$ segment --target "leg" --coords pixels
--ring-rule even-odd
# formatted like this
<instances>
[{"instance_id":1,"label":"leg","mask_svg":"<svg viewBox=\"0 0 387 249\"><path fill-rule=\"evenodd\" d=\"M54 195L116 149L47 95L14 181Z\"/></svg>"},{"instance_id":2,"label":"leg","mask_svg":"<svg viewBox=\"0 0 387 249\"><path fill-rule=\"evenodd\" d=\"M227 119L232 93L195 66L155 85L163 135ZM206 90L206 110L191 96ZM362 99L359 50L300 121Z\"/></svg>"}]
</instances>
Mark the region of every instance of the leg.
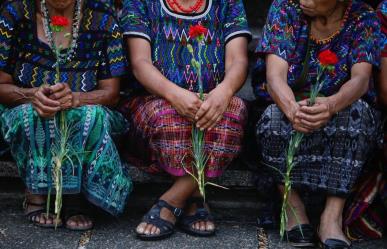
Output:
<instances>
[{"instance_id":1,"label":"leg","mask_svg":"<svg viewBox=\"0 0 387 249\"><path fill-rule=\"evenodd\" d=\"M336 239L344 241L350 244L350 242L344 234L342 230L342 218L344 205L346 200L344 198L334 197L332 196L327 198L325 208L321 216L320 222L319 235L321 241L324 242L328 239Z\"/></svg>"},{"instance_id":2,"label":"leg","mask_svg":"<svg viewBox=\"0 0 387 249\"><path fill-rule=\"evenodd\" d=\"M197 188L197 184L192 178L191 176L184 176L180 177L177 177L172 187L159 198L165 201L171 205L180 208L184 207L186 201L192 194ZM160 229L153 225L143 222L139 224L136 230L138 234L155 235L160 234ZM161 218L173 223L177 222L176 221L175 216L168 209L164 208L161 211L160 216Z\"/></svg>"},{"instance_id":3,"label":"leg","mask_svg":"<svg viewBox=\"0 0 387 249\"><path fill-rule=\"evenodd\" d=\"M76 115L81 117L78 127L80 131L74 139L83 154L83 161L84 169L82 173L82 192L89 201L93 204L100 207L111 214L116 215L122 212L126 203L129 194L131 190L131 181L127 171L122 164L115 145L112 136L117 133L123 132L126 123L121 115L105 107L93 105L88 105L73 110ZM79 207L83 200L80 196L68 197L70 215L66 222L66 226L70 229L84 229L92 227L92 220L87 216L83 214L87 211L86 206L86 202L83 206ZM78 210L78 213L73 211Z\"/></svg>"},{"instance_id":4,"label":"leg","mask_svg":"<svg viewBox=\"0 0 387 249\"><path fill-rule=\"evenodd\" d=\"M292 190L289 197L289 205L292 207L288 207L286 211L287 211L288 219L286 230L288 231L294 228L298 225L303 224L310 224L310 222L307 216L304 204L296 190ZM284 187L280 184L279 189L282 195L284 191Z\"/></svg>"}]
</instances>

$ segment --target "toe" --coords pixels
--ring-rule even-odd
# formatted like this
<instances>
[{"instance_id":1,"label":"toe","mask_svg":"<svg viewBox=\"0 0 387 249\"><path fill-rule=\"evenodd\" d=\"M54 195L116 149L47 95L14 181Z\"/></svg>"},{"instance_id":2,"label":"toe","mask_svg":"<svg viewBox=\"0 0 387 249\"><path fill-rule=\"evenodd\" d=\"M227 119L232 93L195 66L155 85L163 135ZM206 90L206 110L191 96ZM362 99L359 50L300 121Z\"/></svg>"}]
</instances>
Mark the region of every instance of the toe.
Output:
<instances>
[{"instance_id":1,"label":"toe","mask_svg":"<svg viewBox=\"0 0 387 249\"><path fill-rule=\"evenodd\" d=\"M145 228L147 224L143 222L144 223L140 223L137 227L136 231L138 232L136 233L143 234L144 234Z\"/></svg>"},{"instance_id":2,"label":"toe","mask_svg":"<svg viewBox=\"0 0 387 249\"><path fill-rule=\"evenodd\" d=\"M206 227L205 221L201 221L200 224L200 231L205 231Z\"/></svg>"},{"instance_id":3,"label":"toe","mask_svg":"<svg viewBox=\"0 0 387 249\"><path fill-rule=\"evenodd\" d=\"M151 230L151 234L154 235L156 234L157 230L158 229L154 226L152 226Z\"/></svg>"},{"instance_id":4,"label":"toe","mask_svg":"<svg viewBox=\"0 0 387 249\"><path fill-rule=\"evenodd\" d=\"M195 230L200 230L200 222L196 222L195 225Z\"/></svg>"},{"instance_id":5,"label":"toe","mask_svg":"<svg viewBox=\"0 0 387 249\"><path fill-rule=\"evenodd\" d=\"M208 231L212 231L215 230L215 226L213 222L207 222L206 226L206 230Z\"/></svg>"},{"instance_id":6,"label":"toe","mask_svg":"<svg viewBox=\"0 0 387 249\"><path fill-rule=\"evenodd\" d=\"M149 235L151 231L152 225L148 224L147 225L145 228L144 234Z\"/></svg>"}]
</instances>

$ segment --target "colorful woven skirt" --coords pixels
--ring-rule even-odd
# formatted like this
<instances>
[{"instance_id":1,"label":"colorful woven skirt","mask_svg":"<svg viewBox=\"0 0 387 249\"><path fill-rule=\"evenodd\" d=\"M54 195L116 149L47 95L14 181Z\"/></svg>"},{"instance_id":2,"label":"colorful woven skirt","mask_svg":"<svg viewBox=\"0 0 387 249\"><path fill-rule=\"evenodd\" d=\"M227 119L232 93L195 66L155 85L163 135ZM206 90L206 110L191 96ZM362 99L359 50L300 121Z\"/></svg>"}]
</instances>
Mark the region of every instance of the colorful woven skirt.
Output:
<instances>
[{"instance_id":1,"label":"colorful woven skirt","mask_svg":"<svg viewBox=\"0 0 387 249\"><path fill-rule=\"evenodd\" d=\"M131 99L124 104L121 109L125 114L130 123L130 129L129 136L126 140L127 144L125 148L126 151L125 156L128 161L145 171L149 173L160 173L164 171L173 176L182 176L186 174L186 170L192 170L191 135L192 123L184 117L180 116L170 103L161 98L153 96L138 96ZM220 176L225 169L237 156L241 149L244 125L247 118L247 110L245 104L241 99L234 97L225 113L223 118L215 128L206 132L205 139L205 146L206 152L209 157L207 168L205 173L207 177L212 178Z\"/></svg>"},{"instance_id":2,"label":"colorful woven skirt","mask_svg":"<svg viewBox=\"0 0 387 249\"><path fill-rule=\"evenodd\" d=\"M305 135L294 160L296 165L292 172L291 177L293 186L298 188L302 187L320 191L331 195L346 196L349 194L359 176L365 164L370 157L371 153L382 140L382 135L380 113L363 101L359 100L344 110L333 116L326 126L310 134ZM291 124L279 108L275 105L271 105L265 111L257 126L257 139L261 149L260 153L263 164L270 168L274 168L282 173L286 172L286 152L293 129ZM283 182L283 176L276 171L273 171L278 182Z\"/></svg>"},{"instance_id":3,"label":"colorful woven skirt","mask_svg":"<svg viewBox=\"0 0 387 249\"><path fill-rule=\"evenodd\" d=\"M70 136L68 143L71 151L68 155L73 163L68 160L62 165L63 185L63 194L74 194L83 193L90 202L114 215L120 214L126 205L127 199L132 189L132 183L127 170L122 164L116 147L113 141L113 136L121 134L127 130L127 123L120 113L101 106L91 105L68 110L64 113L70 129ZM54 194L52 177L53 157L52 152L60 139L58 129L61 115L57 114L55 118L47 119L40 118L34 109L29 103L8 109L0 105L0 127L3 138L10 149L11 153L17 164L20 175L29 191L35 194L47 194L50 188Z\"/></svg>"}]
</instances>

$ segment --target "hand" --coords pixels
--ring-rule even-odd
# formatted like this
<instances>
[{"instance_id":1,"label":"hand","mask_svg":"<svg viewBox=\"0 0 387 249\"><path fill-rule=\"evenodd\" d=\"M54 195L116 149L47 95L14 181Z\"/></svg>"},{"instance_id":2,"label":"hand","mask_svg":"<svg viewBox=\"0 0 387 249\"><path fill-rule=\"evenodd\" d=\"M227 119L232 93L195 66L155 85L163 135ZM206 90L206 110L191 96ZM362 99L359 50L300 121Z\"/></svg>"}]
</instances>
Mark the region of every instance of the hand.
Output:
<instances>
[{"instance_id":1,"label":"hand","mask_svg":"<svg viewBox=\"0 0 387 249\"><path fill-rule=\"evenodd\" d=\"M293 129L299 132L304 133L310 133L313 131L307 127L306 127L301 123L301 119L297 117L297 113L299 113L301 107L299 103L295 102L294 102L290 104L284 112L286 116L292 125Z\"/></svg>"},{"instance_id":2,"label":"hand","mask_svg":"<svg viewBox=\"0 0 387 249\"><path fill-rule=\"evenodd\" d=\"M196 125L199 129L203 130L208 129L210 130L215 127L218 122L220 122L223 117L224 112L226 111L233 95L231 92L229 92L225 85L220 84L213 90L209 93L205 101L204 101L196 115L195 120L197 121Z\"/></svg>"},{"instance_id":3,"label":"hand","mask_svg":"<svg viewBox=\"0 0 387 249\"><path fill-rule=\"evenodd\" d=\"M40 117L45 118L53 117L57 112L61 110L60 103L59 101L53 100L48 97L52 92L49 86L42 86L38 88L37 89L34 94L32 100L32 104L34 108Z\"/></svg>"},{"instance_id":4,"label":"hand","mask_svg":"<svg viewBox=\"0 0 387 249\"><path fill-rule=\"evenodd\" d=\"M179 90L175 92L174 96L169 100L171 104L181 116L182 116L193 122L194 122L196 113L197 113L199 109L202 104L202 102L198 96L194 93L190 91L180 88Z\"/></svg>"},{"instance_id":5,"label":"hand","mask_svg":"<svg viewBox=\"0 0 387 249\"><path fill-rule=\"evenodd\" d=\"M50 86L51 92L51 93L49 97L53 100L58 101L60 104L61 110L66 110L75 107L75 99L72 91L67 83L60 83Z\"/></svg>"},{"instance_id":6,"label":"hand","mask_svg":"<svg viewBox=\"0 0 387 249\"><path fill-rule=\"evenodd\" d=\"M300 110L296 113L296 118L300 119L302 126L312 131L317 130L324 126L329 122L333 115L331 106L328 98L317 98L315 104L312 106L308 106L308 100L306 100L299 102L300 106Z\"/></svg>"}]
</instances>

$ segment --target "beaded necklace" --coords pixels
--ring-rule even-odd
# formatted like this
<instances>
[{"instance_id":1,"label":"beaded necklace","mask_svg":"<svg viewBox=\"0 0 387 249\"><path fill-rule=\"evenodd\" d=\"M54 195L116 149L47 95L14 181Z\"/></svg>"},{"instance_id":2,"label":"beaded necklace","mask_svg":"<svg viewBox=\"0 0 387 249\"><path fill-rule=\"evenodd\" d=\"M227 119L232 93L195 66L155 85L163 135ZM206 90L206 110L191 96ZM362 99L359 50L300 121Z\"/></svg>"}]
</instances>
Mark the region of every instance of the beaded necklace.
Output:
<instances>
[{"instance_id":1,"label":"beaded necklace","mask_svg":"<svg viewBox=\"0 0 387 249\"><path fill-rule=\"evenodd\" d=\"M59 55L58 60L58 64L63 64L67 62L72 60L75 54L75 51L78 45L77 41L79 34L80 25L81 17L81 12L82 0L78 0L76 1L74 17L73 18L72 31L71 35L72 39L71 43L66 53ZM51 49L55 52L56 45L53 37L53 33L51 29L51 23L47 6L45 0L41 0L41 9L43 16L43 27L45 35Z\"/></svg>"},{"instance_id":2,"label":"beaded necklace","mask_svg":"<svg viewBox=\"0 0 387 249\"><path fill-rule=\"evenodd\" d=\"M197 2L193 5L187 8L183 7L178 1L179 0L167 0L168 3L171 8L176 12L181 12L189 14L198 12L199 9L203 6L204 2L204 0L197 0Z\"/></svg>"},{"instance_id":3,"label":"beaded necklace","mask_svg":"<svg viewBox=\"0 0 387 249\"><path fill-rule=\"evenodd\" d=\"M333 33L326 38L320 39L316 38L313 34L310 34L310 39L312 40L319 45L322 45L330 43L341 31L344 27L348 19L350 10L351 10L352 5L352 1L350 1L347 8L345 12L339 28Z\"/></svg>"}]
</instances>

